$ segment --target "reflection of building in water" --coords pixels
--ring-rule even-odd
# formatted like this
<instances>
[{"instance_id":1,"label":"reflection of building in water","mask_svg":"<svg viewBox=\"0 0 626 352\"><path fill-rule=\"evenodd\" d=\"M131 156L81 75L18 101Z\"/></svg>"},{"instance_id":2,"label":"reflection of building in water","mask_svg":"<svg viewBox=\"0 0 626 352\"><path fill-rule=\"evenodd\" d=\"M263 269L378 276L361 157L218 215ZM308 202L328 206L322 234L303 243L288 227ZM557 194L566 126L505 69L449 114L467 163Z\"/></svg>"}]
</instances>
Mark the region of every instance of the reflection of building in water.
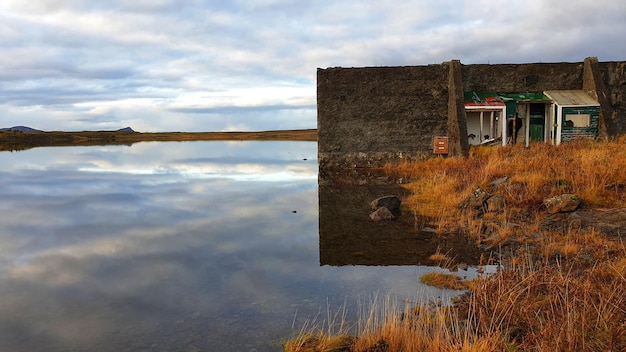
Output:
<instances>
[{"instance_id":1,"label":"reflection of building in water","mask_svg":"<svg viewBox=\"0 0 626 352\"><path fill-rule=\"evenodd\" d=\"M459 263L477 264L480 253L474 242L462 235L438 235L422 231L425 219L415 219L415 215L406 211L395 221L372 222L369 217L371 201L379 197L392 194L404 197L409 192L392 177L377 175L339 174L319 173L319 235L320 265L432 265L429 256L437 252L445 253Z\"/></svg>"}]
</instances>

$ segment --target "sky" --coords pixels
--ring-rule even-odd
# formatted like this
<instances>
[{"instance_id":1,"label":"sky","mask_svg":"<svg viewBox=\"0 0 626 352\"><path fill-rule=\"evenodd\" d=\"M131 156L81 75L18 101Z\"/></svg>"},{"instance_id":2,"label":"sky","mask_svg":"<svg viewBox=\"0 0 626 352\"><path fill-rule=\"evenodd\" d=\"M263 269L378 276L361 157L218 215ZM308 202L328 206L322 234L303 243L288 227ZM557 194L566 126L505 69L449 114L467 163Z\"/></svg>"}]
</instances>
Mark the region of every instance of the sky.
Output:
<instances>
[{"instance_id":1,"label":"sky","mask_svg":"<svg viewBox=\"0 0 626 352\"><path fill-rule=\"evenodd\" d=\"M316 68L420 65L437 64L457 58L464 64L554 62L582 62L586 57L595 56L601 61L626 61L626 2L611 0L502 0L498 1L432 0L381 1L327 0L109 0L105 1L83 0L2 0L0 8L0 127L23 125L38 129L73 131L130 128L142 132L181 131L248 131L316 128Z\"/></svg>"}]
</instances>

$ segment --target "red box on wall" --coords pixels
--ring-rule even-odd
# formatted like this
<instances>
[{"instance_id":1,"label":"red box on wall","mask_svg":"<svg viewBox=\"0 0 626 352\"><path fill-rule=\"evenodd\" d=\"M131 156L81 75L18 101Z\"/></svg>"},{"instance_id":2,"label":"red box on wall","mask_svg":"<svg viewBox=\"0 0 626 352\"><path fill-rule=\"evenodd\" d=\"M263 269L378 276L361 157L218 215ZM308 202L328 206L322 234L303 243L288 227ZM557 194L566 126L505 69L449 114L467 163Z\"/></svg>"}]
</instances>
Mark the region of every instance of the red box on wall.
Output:
<instances>
[{"instance_id":1,"label":"red box on wall","mask_svg":"<svg viewBox=\"0 0 626 352\"><path fill-rule=\"evenodd\" d=\"M449 152L449 142L448 137L435 137L434 140L434 149L433 149L435 154L443 155L447 155Z\"/></svg>"}]
</instances>

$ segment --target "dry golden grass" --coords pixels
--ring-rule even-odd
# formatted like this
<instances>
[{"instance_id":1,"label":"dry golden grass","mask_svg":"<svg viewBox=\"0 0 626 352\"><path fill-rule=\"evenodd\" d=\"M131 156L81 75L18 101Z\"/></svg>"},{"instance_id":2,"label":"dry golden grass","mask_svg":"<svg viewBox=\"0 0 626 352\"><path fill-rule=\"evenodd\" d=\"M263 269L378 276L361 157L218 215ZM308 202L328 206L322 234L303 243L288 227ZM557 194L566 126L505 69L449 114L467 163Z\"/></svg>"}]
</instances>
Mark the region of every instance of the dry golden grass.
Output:
<instances>
[{"instance_id":1,"label":"dry golden grass","mask_svg":"<svg viewBox=\"0 0 626 352\"><path fill-rule=\"evenodd\" d=\"M582 141L555 146L533 143L529 149L522 146L472 148L469 159L439 158L418 162L387 166L388 171L406 174L414 182L408 186L412 193L405 201L418 217L428 217L430 223L436 222L439 232L461 230L481 242L487 235L495 247L515 241L519 246L507 257L502 257L503 269L492 276L482 277L465 284L471 289L452 307L423 306L400 309L393 305L384 304L384 310L374 306L360 318L354 340L349 350L354 352L427 351L626 351L626 248L619 238L610 238L598 231L572 227L565 231L542 230L540 220L546 216L543 199L565 193L572 193L582 197L584 208L626 208L626 136L612 142ZM505 197L506 209L498 213L487 213L477 217L464 212L457 206L478 187ZM445 254L435 253L432 258L435 263L447 262ZM492 188L489 182L504 177L508 178L506 183Z\"/></svg>"},{"instance_id":2,"label":"dry golden grass","mask_svg":"<svg viewBox=\"0 0 626 352\"><path fill-rule=\"evenodd\" d=\"M295 339L288 341L283 344L283 348L285 351L298 352L340 352L349 351L355 340L354 336L344 335L328 335L320 333L316 335L309 335L301 336Z\"/></svg>"},{"instance_id":3,"label":"dry golden grass","mask_svg":"<svg viewBox=\"0 0 626 352\"><path fill-rule=\"evenodd\" d=\"M355 342L352 351L356 352L375 351L387 351L391 352L410 351L503 351L508 347L503 335L496 331L491 331L484 334L478 334L474 323L459 316L457 310L427 305L421 305L413 307L408 306L402 310L393 305L389 306L388 302L384 309L377 307L370 308L370 312L376 312L368 314L360 330L364 332Z\"/></svg>"},{"instance_id":4,"label":"dry golden grass","mask_svg":"<svg viewBox=\"0 0 626 352\"><path fill-rule=\"evenodd\" d=\"M319 333L315 335L305 335L284 346L284 350L304 352L323 351L348 352L455 351L626 351L626 259L619 259L598 263L590 268L580 269L575 263L544 266L529 262L509 270L503 270L490 277L484 277L474 280L471 293L467 294L454 306L418 305L399 309L397 304L389 299L364 308L356 330L356 337Z\"/></svg>"},{"instance_id":5,"label":"dry golden grass","mask_svg":"<svg viewBox=\"0 0 626 352\"><path fill-rule=\"evenodd\" d=\"M469 287L465 283L460 277L456 275L451 273L433 272L429 272L420 276L420 281L425 284L439 288L442 288L460 290L466 289Z\"/></svg>"},{"instance_id":6,"label":"dry golden grass","mask_svg":"<svg viewBox=\"0 0 626 352\"><path fill-rule=\"evenodd\" d=\"M345 306L333 313L329 305L326 310L326 316L324 320L318 321L319 316L311 320L307 320L299 331L296 337L282 343L283 351L296 352L349 352L351 347L354 343L355 337L349 334L350 328L345 320Z\"/></svg>"},{"instance_id":7,"label":"dry golden grass","mask_svg":"<svg viewBox=\"0 0 626 352\"><path fill-rule=\"evenodd\" d=\"M623 351L626 347L626 281L624 277L624 261L621 259L616 262L610 261L599 263L590 268L582 269L577 267L577 263L561 264L554 266L535 266L503 271L491 278L484 279L479 287L475 288L471 297L465 301L468 316L474 316L477 324L485 324L484 329L490 329L495 324L501 327L507 334L511 343L515 343L519 350L562 351Z\"/></svg>"},{"instance_id":8,"label":"dry golden grass","mask_svg":"<svg viewBox=\"0 0 626 352\"><path fill-rule=\"evenodd\" d=\"M459 311L448 307L438 307L426 304L415 306L407 305L403 308L399 308L398 302L388 298L381 300L375 299L369 305L363 306L357 327L358 337L352 337L345 335L331 335L320 332L321 328L308 331L315 331L314 336L309 333L302 333L296 338L283 345L284 351L293 352L319 352L323 351L344 352L384 352L423 351L456 351L477 352L502 351L514 347L505 340L505 336L495 329L484 333L476 331L477 326L471 319L467 319L458 315Z\"/></svg>"},{"instance_id":9,"label":"dry golden grass","mask_svg":"<svg viewBox=\"0 0 626 352\"><path fill-rule=\"evenodd\" d=\"M452 260L446 255L438 252L434 254L432 254L429 258L430 260L434 262L440 263Z\"/></svg>"},{"instance_id":10,"label":"dry golden grass","mask_svg":"<svg viewBox=\"0 0 626 352\"><path fill-rule=\"evenodd\" d=\"M579 195L588 207L626 207L626 148L622 139L614 142L582 141L555 146L542 143L532 143L529 149L520 145L504 147L477 147L471 149L470 158L434 158L426 161L410 162L399 165L387 165L386 170L408 175L414 181L409 187L413 194L404 201L419 215L433 219L445 227L464 220L456 206L477 188L491 189L490 182L503 177L508 177L507 185L499 190L509 208L522 208L532 211L541 208L543 199L564 193L574 193Z\"/></svg>"}]
</instances>

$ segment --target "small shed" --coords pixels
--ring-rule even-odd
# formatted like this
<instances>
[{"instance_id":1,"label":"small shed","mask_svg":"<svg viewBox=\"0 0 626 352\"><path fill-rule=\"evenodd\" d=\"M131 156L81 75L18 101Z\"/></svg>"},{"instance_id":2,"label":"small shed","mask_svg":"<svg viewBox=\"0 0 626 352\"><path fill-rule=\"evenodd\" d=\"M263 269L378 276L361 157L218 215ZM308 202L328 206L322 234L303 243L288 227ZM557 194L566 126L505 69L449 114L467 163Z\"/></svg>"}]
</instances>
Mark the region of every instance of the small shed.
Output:
<instances>
[{"instance_id":1,"label":"small shed","mask_svg":"<svg viewBox=\"0 0 626 352\"><path fill-rule=\"evenodd\" d=\"M517 131L521 132L512 121L515 116L519 116L521 120L520 128L524 128L523 135L519 136L519 140L523 140L527 147L530 140L541 141L546 141L550 138L547 128L551 123L549 112L552 100L541 92L511 93L487 92L465 92L464 94L467 123L468 141L470 145L478 145L501 138L503 146L514 140L518 140Z\"/></svg>"},{"instance_id":2,"label":"small shed","mask_svg":"<svg viewBox=\"0 0 626 352\"><path fill-rule=\"evenodd\" d=\"M501 97L495 92L464 92L468 140L469 145L477 145L492 141L502 137L503 129L507 127L502 125L502 128L498 128L498 120L502 121L501 116L505 116L506 106Z\"/></svg>"},{"instance_id":3,"label":"small shed","mask_svg":"<svg viewBox=\"0 0 626 352\"><path fill-rule=\"evenodd\" d=\"M555 90L551 91L545 91L545 95L549 97L553 103L553 116L554 120L552 126L553 143L557 145L561 143L578 139L594 139L598 137L599 126L600 104L594 99L582 90Z\"/></svg>"}]
</instances>

